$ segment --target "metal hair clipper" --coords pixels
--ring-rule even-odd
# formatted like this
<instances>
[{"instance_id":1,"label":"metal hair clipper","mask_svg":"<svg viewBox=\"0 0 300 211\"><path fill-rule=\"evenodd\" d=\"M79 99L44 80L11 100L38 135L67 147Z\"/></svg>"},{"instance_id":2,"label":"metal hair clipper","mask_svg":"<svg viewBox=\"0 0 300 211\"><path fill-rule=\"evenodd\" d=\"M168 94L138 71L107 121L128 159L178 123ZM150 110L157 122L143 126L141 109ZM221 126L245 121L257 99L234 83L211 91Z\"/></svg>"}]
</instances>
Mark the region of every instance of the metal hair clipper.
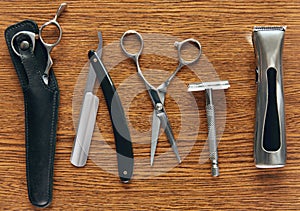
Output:
<instances>
[{"instance_id":1,"label":"metal hair clipper","mask_svg":"<svg viewBox=\"0 0 300 211\"><path fill-rule=\"evenodd\" d=\"M274 168L283 167L286 162L286 148L285 125L284 99L283 84L282 54L284 35L286 27L254 27L253 34L253 42L257 63L256 76L257 88L256 111L255 136L254 141L254 155L255 163L257 168Z\"/></svg>"}]
</instances>

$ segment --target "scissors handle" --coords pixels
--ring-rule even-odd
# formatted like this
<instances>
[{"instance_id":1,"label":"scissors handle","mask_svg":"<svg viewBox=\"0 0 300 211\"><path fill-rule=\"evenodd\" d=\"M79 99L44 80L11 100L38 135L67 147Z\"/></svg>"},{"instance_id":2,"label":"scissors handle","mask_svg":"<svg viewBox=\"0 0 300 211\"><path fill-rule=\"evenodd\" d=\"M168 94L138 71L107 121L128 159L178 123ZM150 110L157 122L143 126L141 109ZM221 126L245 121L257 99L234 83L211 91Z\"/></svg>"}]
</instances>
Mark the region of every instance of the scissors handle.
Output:
<instances>
[{"instance_id":1,"label":"scissors handle","mask_svg":"<svg viewBox=\"0 0 300 211\"><path fill-rule=\"evenodd\" d=\"M66 3L62 3L58 9L54 18L51 20L45 23L40 27L39 32L39 37L42 43L45 47L47 51L48 57L47 64L42 78L46 85L48 85L48 78L50 70L53 64L50 54L53 48L57 45L58 45L61 40L62 36L62 29L58 22L57 23L57 19L65 9L66 9L67 5ZM53 25L58 29L59 33L59 35L57 39L54 43L48 43L43 39L42 35L43 29L50 25Z\"/></svg>"},{"instance_id":2,"label":"scissors handle","mask_svg":"<svg viewBox=\"0 0 300 211\"><path fill-rule=\"evenodd\" d=\"M178 72L183 66L192 64L196 62L200 59L202 51L201 48L201 44L197 40L190 38L191 39L187 39L181 42L175 42L174 44L178 51L178 57L179 63L175 71L171 74L167 80L158 87L158 89L161 93L165 93L167 92L167 88ZM186 60L183 58L181 53L182 47L189 43L190 43L194 45L198 50L198 54L191 60ZM165 94L161 97L164 99Z\"/></svg>"},{"instance_id":3,"label":"scissors handle","mask_svg":"<svg viewBox=\"0 0 300 211\"><path fill-rule=\"evenodd\" d=\"M54 46L55 47L61 40L62 36L62 31L61 27L57 21L57 19L62 13L62 12L66 9L67 5L66 3L62 3L58 9L54 18L51 20L45 23L40 27L39 32L39 37L41 41L45 46L47 49L47 50L49 54ZM53 25L58 29L59 33L59 35L57 39L54 43L48 43L45 41L44 40L42 36L43 29L50 25Z\"/></svg>"},{"instance_id":4,"label":"scissors handle","mask_svg":"<svg viewBox=\"0 0 300 211\"><path fill-rule=\"evenodd\" d=\"M155 89L146 79L143 74L140 67L139 62L139 58L143 50L144 44L143 38L142 38L141 34L140 34L134 30L127 30L122 36L120 40L120 45L122 50L126 56L130 58L135 62L138 74L141 78L143 81L145 85L147 90L154 89ZM140 43L140 50L135 53L131 53L127 51L125 45L124 46L124 41L127 36L131 35L133 34L134 36L135 34L138 39Z\"/></svg>"},{"instance_id":5,"label":"scissors handle","mask_svg":"<svg viewBox=\"0 0 300 211\"><path fill-rule=\"evenodd\" d=\"M129 30L125 32L122 36L120 40L120 43L122 51L126 54L126 56L134 60L135 60L136 63L138 59L142 52L144 46L144 42L142 37L141 34L140 34L134 30ZM124 43L126 37L130 35L136 35L136 36L138 39L140 43L140 48L138 52L134 53L130 53L127 51L125 46Z\"/></svg>"},{"instance_id":6,"label":"scissors handle","mask_svg":"<svg viewBox=\"0 0 300 211\"><path fill-rule=\"evenodd\" d=\"M61 40L62 36L62 31L61 27L57 21L53 19L54 20L51 20L42 25L39 30L39 37L44 46L46 47L48 52L50 53L55 46L58 45ZM42 33L44 29L45 28L50 25L55 25L55 26L58 30L59 31L59 35L57 39L54 43L49 43L44 40L42 36Z\"/></svg>"},{"instance_id":7,"label":"scissors handle","mask_svg":"<svg viewBox=\"0 0 300 211\"><path fill-rule=\"evenodd\" d=\"M174 44L178 51L178 57L180 65L178 66L183 66L192 64L196 62L200 59L202 51L202 48L200 42L192 38L190 38L180 42L175 42ZM181 51L184 46L189 43L192 44L194 46L198 49L198 53L193 59L189 60L185 60L182 55Z\"/></svg>"},{"instance_id":8,"label":"scissors handle","mask_svg":"<svg viewBox=\"0 0 300 211\"><path fill-rule=\"evenodd\" d=\"M62 3L58 9L55 16L53 20L57 20L57 19L67 7L67 3Z\"/></svg>"}]
</instances>

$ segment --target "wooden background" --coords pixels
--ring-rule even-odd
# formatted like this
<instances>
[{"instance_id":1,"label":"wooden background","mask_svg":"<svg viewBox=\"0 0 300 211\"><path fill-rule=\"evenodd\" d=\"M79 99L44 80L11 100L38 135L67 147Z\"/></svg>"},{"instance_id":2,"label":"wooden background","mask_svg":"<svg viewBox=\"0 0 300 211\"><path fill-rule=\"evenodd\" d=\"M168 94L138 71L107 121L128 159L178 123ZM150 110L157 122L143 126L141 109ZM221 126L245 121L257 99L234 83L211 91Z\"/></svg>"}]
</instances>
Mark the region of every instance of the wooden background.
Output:
<instances>
[{"instance_id":1,"label":"wooden background","mask_svg":"<svg viewBox=\"0 0 300 211\"><path fill-rule=\"evenodd\" d=\"M275 210L300 209L300 172L299 161L300 133L299 80L297 79L300 59L300 1L252 0L246 2L241 0L211 1L147 1L137 0L111 1L107 0L95 1L69 1L69 7L59 20L63 30L63 39L52 53L54 68L61 92L54 179L53 204L47 209L66 210L157 210L169 209L173 210L226 209L248 210L256 209ZM98 43L96 31L102 30L105 45L117 41L127 29L134 29L142 33L158 33L183 39L194 37L201 42L204 54L212 64L221 79L230 81L231 87L226 93L227 112L225 129L219 145L220 177L214 179L210 175L210 162L199 164L199 156L206 139L206 129L203 92L193 94L198 104L200 122L197 139L189 153L181 164L156 176L142 179L143 173L139 168L134 170L142 175L134 175L132 182L126 185L120 183L117 176L106 171L89 159L86 168L74 168L69 161L75 133L72 109L78 112L78 108L72 108L73 96L78 77L87 61L87 50L96 48ZM281 169L262 170L255 168L253 161L253 148L255 93L254 73L255 63L253 49L245 38L250 35L253 25L287 25L284 52L284 71L287 147L288 153L286 166ZM24 122L23 95L4 40L4 35L0 39L0 126L0 209L23 210L34 209L28 201L25 174ZM61 1L0 1L0 30L3 34L7 26L25 19L33 19L40 25L51 18ZM152 107L146 92L141 92L130 105L127 115L131 124L137 131L149 131ZM113 147L114 140L108 114L101 91L99 91L100 107L98 114L98 125L105 140ZM152 55L141 58L143 69L155 68L172 71L176 66L176 60L164 60ZM124 60L111 74L116 86L136 71L130 60ZM166 101L166 107L176 138L181 126L179 109L170 96ZM140 140L133 140L137 164L141 158L149 159L150 145L138 144ZM188 71L181 71L177 76L186 84L200 80ZM165 136L161 136L157 154L170 150ZM145 141L149 140L151 136L144 136ZM140 81L134 85L143 87Z\"/></svg>"}]
</instances>

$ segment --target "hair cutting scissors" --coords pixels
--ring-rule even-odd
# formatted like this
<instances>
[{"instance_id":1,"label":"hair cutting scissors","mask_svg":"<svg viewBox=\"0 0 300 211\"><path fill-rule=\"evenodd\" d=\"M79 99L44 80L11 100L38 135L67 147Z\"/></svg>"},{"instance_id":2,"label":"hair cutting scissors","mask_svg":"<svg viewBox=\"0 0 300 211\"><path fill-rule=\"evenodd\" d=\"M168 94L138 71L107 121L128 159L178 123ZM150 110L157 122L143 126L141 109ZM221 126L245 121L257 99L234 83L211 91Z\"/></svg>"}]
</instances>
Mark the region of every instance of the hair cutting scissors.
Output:
<instances>
[{"instance_id":1,"label":"hair cutting scissors","mask_svg":"<svg viewBox=\"0 0 300 211\"><path fill-rule=\"evenodd\" d=\"M25 34L29 36L32 42L33 48L34 51L35 43L35 39L39 38L42 43L45 47L47 52L47 58L48 56L47 62L44 73L42 73L42 78L45 84L48 85L48 80L49 72L53 64L53 62L50 54L53 48L57 45L58 45L61 40L62 36L62 29L58 22L57 21L58 18L61 14L66 8L67 7L67 3L62 3L58 9L54 18L51 20L45 23L41 26L39 30L39 34L37 36L35 33L28 31L21 31L14 35L11 41L11 45L13 50L16 55L21 56L19 52L15 49L14 45L14 41L16 37L22 34ZM42 34L44 29L49 25L53 25L58 29L59 33L59 35L54 43L48 43L43 39ZM24 47L29 46L29 45L28 41L27 43L23 43Z\"/></svg>"},{"instance_id":2,"label":"hair cutting scissors","mask_svg":"<svg viewBox=\"0 0 300 211\"><path fill-rule=\"evenodd\" d=\"M144 42L142 36L137 32L133 30L128 30L122 35L120 43L122 49L126 56L130 58L135 62L138 74L143 81L153 104L154 109L152 123L151 153L150 164L153 165L155 153L159 135L160 127L163 127L172 148L174 152L179 163L181 163L181 161L175 139L169 120L164 107L165 96L166 96L168 85L169 87L170 83L174 78L177 73L183 66L195 63L200 59L201 55L201 44L197 40L193 39L187 39L181 42L175 42L175 46L178 52L178 59L179 63L176 69L169 77L169 78L156 88L149 83L144 76L141 70L139 63L139 58L141 55L144 46ZM126 49L124 43L125 37L132 34L136 36L140 43L140 48L138 52L134 53L129 53ZM194 59L190 60L185 60L182 56L181 52L183 45L190 43L198 49L198 53Z\"/></svg>"}]
</instances>

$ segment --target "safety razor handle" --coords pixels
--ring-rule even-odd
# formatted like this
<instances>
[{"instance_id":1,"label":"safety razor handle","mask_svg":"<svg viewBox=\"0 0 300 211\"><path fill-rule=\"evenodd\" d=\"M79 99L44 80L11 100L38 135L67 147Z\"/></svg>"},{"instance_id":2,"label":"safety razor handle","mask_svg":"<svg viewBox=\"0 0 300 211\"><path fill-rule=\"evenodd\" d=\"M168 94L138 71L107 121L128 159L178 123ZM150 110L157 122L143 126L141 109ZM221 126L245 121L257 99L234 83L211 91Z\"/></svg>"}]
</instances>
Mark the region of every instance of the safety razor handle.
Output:
<instances>
[{"instance_id":1,"label":"safety razor handle","mask_svg":"<svg viewBox=\"0 0 300 211\"><path fill-rule=\"evenodd\" d=\"M215 118L215 107L213 103L213 93L212 89L206 89L206 112L208 128L208 135L209 153L209 157L211 161L212 165L211 172L213 177L214 176L219 176L218 157L217 140Z\"/></svg>"},{"instance_id":2,"label":"safety razor handle","mask_svg":"<svg viewBox=\"0 0 300 211\"><path fill-rule=\"evenodd\" d=\"M286 149L285 126L284 98L282 72L282 53L284 32L285 28L267 28L262 27L254 29L253 40L257 61L257 91L256 114L255 134L254 155L256 167L261 168L269 168L284 167L286 160Z\"/></svg>"}]
</instances>

